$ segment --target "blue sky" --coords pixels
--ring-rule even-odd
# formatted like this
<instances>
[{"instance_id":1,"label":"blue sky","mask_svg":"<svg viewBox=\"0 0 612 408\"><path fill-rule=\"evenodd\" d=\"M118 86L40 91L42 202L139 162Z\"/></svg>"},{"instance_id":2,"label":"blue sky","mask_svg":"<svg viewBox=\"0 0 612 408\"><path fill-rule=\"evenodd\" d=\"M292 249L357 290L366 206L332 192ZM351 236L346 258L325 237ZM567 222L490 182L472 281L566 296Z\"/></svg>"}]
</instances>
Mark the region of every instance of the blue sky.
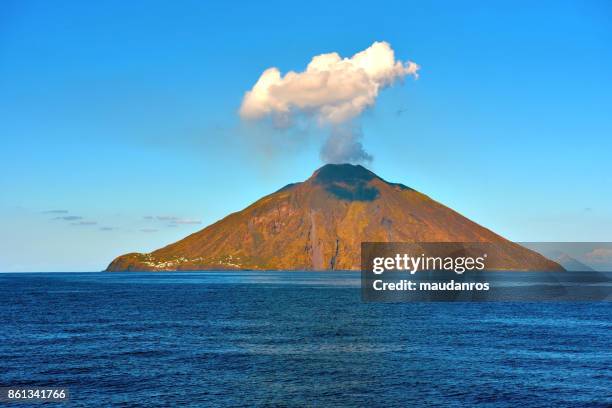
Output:
<instances>
[{"instance_id":1,"label":"blue sky","mask_svg":"<svg viewBox=\"0 0 612 408\"><path fill-rule=\"evenodd\" d=\"M112 2L63 2L7 1L0 8L0 271L83 271L104 269L113 257L126 252L152 250L192 233L290 182L306 179L320 164L321 132L315 129L306 135L247 125L237 116L242 98L266 67L302 71L313 56L333 51L348 57L381 39L390 43L399 59L416 61L421 67L419 79L383 90L374 106L359 118L365 149L375 157L370 167L384 178L411 186L508 238L519 241L612 241L612 75L612 8L608 1L500 2L307 2L288 7L288 2Z\"/></svg>"}]
</instances>

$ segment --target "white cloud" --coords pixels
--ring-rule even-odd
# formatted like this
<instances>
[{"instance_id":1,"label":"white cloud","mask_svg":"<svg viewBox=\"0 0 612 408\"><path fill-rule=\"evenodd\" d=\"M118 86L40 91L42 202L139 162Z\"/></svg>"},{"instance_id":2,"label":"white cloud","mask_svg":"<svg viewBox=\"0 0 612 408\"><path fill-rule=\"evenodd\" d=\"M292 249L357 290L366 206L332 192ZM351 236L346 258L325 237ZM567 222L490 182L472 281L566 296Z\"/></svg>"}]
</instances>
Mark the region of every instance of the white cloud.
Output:
<instances>
[{"instance_id":1,"label":"white cloud","mask_svg":"<svg viewBox=\"0 0 612 408\"><path fill-rule=\"evenodd\" d=\"M241 117L245 119L259 119L270 116L281 123L289 123L294 113L305 113L315 115L320 124L338 125L346 122L358 116L366 109L374 104L380 90L409 75L417 78L419 68L417 64L409 61L403 62L395 59L395 53L388 42L374 42L369 48L357 53L350 58L341 58L337 52L318 55L312 58L305 71L301 72L291 71L282 76L278 68L272 67L264 71L252 89L245 94L240 110Z\"/></svg>"}]
</instances>

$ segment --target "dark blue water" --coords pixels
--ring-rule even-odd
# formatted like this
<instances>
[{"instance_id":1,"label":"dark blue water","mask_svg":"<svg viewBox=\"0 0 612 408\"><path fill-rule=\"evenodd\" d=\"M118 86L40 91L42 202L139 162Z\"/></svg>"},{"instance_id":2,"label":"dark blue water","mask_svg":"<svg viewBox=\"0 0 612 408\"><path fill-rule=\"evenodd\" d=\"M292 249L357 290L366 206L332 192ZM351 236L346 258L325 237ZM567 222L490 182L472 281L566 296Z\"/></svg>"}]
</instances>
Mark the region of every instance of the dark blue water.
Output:
<instances>
[{"instance_id":1,"label":"dark blue water","mask_svg":"<svg viewBox=\"0 0 612 408\"><path fill-rule=\"evenodd\" d=\"M251 273L77 274L0 274L0 386L29 385L68 387L71 392L70 406L164 406L182 404L197 406L412 406L610 406L612 402L612 303L444 303L362 304L359 289L359 273Z\"/></svg>"}]
</instances>

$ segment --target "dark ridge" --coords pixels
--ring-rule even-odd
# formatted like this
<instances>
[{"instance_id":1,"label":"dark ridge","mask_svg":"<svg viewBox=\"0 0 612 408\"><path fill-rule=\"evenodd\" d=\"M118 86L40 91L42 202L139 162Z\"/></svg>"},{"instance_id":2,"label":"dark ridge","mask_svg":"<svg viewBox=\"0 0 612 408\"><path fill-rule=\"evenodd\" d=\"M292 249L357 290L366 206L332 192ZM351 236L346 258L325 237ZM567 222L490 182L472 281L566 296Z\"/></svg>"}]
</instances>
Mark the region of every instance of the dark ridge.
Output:
<instances>
[{"instance_id":1,"label":"dark ridge","mask_svg":"<svg viewBox=\"0 0 612 408\"><path fill-rule=\"evenodd\" d=\"M312 178L317 184L324 184L336 182L342 182L346 183L357 182L367 182L377 177L375 174L360 165L344 164L329 164L325 165L315 172Z\"/></svg>"},{"instance_id":2,"label":"dark ridge","mask_svg":"<svg viewBox=\"0 0 612 408\"><path fill-rule=\"evenodd\" d=\"M375 178L401 190L408 190L413 191L415 190L401 183L394 183L386 181L369 170L360 165L344 164L326 164L316 171L311 178L316 184L326 184L338 182L350 184L361 182L368 182Z\"/></svg>"},{"instance_id":3,"label":"dark ridge","mask_svg":"<svg viewBox=\"0 0 612 408\"><path fill-rule=\"evenodd\" d=\"M322 185L326 191L333 195L337 198L346 201L372 201L379 197L379 191L374 187L368 186L368 182L378 177L375 174L359 165L345 164L326 164L316 171L311 178L315 184Z\"/></svg>"}]
</instances>

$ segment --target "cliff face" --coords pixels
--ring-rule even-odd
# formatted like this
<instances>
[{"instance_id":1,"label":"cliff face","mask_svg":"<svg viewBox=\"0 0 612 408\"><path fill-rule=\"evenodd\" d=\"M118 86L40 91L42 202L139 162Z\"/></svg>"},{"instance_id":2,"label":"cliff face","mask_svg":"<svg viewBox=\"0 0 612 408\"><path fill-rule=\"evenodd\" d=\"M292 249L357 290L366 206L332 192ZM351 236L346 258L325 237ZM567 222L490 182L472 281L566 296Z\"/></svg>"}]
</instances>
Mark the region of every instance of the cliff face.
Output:
<instances>
[{"instance_id":1,"label":"cliff face","mask_svg":"<svg viewBox=\"0 0 612 408\"><path fill-rule=\"evenodd\" d=\"M147 254L132 253L121 256L112 261L107 271L208 270L215 269L294 270L355 270L360 268L360 242L491 242L500 246L509 268L546 270L561 269L558 264L507 240L424 195L401 184L387 182L360 165L324 165L306 181L289 185L261 199L245 209L235 213L177 242Z\"/></svg>"}]
</instances>

